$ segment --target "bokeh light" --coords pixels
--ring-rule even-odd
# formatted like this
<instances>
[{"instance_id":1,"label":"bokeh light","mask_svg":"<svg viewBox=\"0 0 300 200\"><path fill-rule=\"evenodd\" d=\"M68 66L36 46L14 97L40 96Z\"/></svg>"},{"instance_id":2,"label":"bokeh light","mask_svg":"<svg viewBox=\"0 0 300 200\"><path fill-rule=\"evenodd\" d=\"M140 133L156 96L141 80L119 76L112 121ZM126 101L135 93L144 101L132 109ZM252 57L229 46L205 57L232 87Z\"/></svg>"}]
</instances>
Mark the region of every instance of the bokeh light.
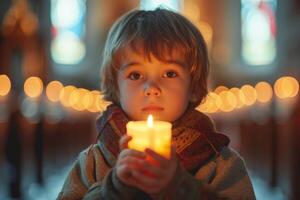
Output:
<instances>
[{"instance_id":1,"label":"bokeh light","mask_svg":"<svg viewBox=\"0 0 300 200\"><path fill-rule=\"evenodd\" d=\"M62 105L66 107L70 107L71 105L70 106L70 101L69 101L71 93L75 90L76 90L76 87L72 86L73 85L69 85L65 87L60 91L60 93L59 98Z\"/></svg>"},{"instance_id":2,"label":"bokeh light","mask_svg":"<svg viewBox=\"0 0 300 200\"><path fill-rule=\"evenodd\" d=\"M222 91L219 95L222 101L222 106L220 108L221 111L225 112L229 112L233 110L236 106L237 104L237 100L235 96L232 92L228 91Z\"/></svg>"},{"instance_id":3,"label":"bokeh light","mask_svg":"<svg viewBox=\"0 0 300 200\"><path fill-rule=\"evenodd\" d=\"M205 99L205 101L196 108L198 110L202 112L209 113L213 113L218 111L222 105L222 102L220 98L217 94L213 92L209 92Z\"/></svg>"},{"instance_id":4,"label":"bokeh light","mask_svg":"<svg viewBox=\"0 0 300 200\"><path fill-rule=\"evenodd\" d=\"M27 96L33 98L39 97L42 94L43 90L43 84L42 80L38 77L30 77L25 81L24 86L24 91Z\"/></svg>"},{"instance_id":5,"label":"bokeh light","mask_svg":"<svg viewBox=\"0 0 300 200\"><path fill-rule=\"evenodd\" d=\"M52 81L47 85L46 90L46 94L48 99L53 102L58 102L59 100L60 92L63 88L63 84L61 82L57 81Z\"/></svg>"},{"instance_id":6,"label":"bokeh light","mask_svg":"<svg viewBox=\"0 0 300 200\"><path fill-rule=\"evenodd\" d=\"M271 85L269 83L265 82L260 82L256 84L255 87L257 95L257 101L264 103L265 103L271 100L273 95L273 91Z\"/></svg>"},{"instance_id":7,"label":"bokeh light","mask_svg":"<svg viewBox=\"0 0 300 200\"><path fill-rule=\"evenodd\" d=\"M228 91L230 89L228 87L224 86L220 85L222 86L218 86L214 91L217 95L218 94L224 91Z\"/></svg>"},{"instance_id":8,"label":"bokeh light","mask_svg":"<svg viewBox=\"0 0 300 200\"><path fill-rule=\"evenodd\" d=\"M210 25L207 23L203 21L201 21L196 24L196 25L199 30L202 34L207 44L211 44L212 39L213 35L213 30L211 26L212 25Z\"/></svg>"},{"instance_id":9,"label":"bokeh light","mask_svg":"<svg viewBox=\"0 0 300 200\"><path fill-rule=\"evenodd\" d=\"M10 91L11 87L11 83L9 77L6 75L0 75L0 96L6 96Z\"/></svg>"},{"instance_id":10,"label":"bokeh light","mask_svg":"<svg viewBox=\"0 0 300 200\"><path fill-rule=\"evenodd\" d=\"M100 99L100 92L96 90L92 90L94 91L91 91L85 94L85 96L83 98L83 104L85 109L91 112L98 112L100 111L97 105L98 101L96 100Z\"/></svg>"},{"instance_id":11,"label":"bokeh light","mask_svg":"<svg viewBox=\"0 0 300 200\"><path fill-rule=\"evenodd\" d=\"M294 78L289 76L285 76L280 78L275 82L274 86L274 90L277 97L282 99L287 98L295 97L298 94L299 90L299 85L298 81Z\"/></svg>"},{"instance_id":12,"label":"bokeh light","mask_svg":"<svg viewBox=\"0 0 300 200\"><path fill-rule=\"evenodd\" d=\"M85 89L81 88L78 88L80 89L75 90L71 93L70 100L69 102L73 109L78 110L76 111L81 111L85 110L84 100L83 102L83 100L85 96L89 91Z\"/></svg>"},{"instance_id":13,"label":"bokeh light","mask_svg":"<svg viewBox=\"0 0 300 200\"><path fill-rule=\"evenodd\" d=\"M243 86L242 86L241 90L243 94L245 97L245 104L248 106L252 105L256 102L257 98L257 94L255 89L250 85L245 85Z\"/></svg>"},{"instance_id":14,"label":"bokeh light","mask_svg":"<svg viewBox=\"0 0 300 200\"><path fill-rule=\"evenodd\" d=\"M239 88L235 87L232 88L228 91L232 92L235 95L236 99L236 106L234 107L239 108L240 108L244 106L245 104L245 96L241 90Z\"/></svg>"}]
</instances>

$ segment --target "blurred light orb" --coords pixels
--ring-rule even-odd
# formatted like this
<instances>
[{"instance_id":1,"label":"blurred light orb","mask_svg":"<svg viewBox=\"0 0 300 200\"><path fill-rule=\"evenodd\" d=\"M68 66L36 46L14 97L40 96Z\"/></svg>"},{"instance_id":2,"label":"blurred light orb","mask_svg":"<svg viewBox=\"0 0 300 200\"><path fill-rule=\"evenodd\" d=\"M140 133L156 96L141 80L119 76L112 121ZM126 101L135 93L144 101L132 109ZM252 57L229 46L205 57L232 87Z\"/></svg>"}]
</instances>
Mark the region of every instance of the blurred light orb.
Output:
<instances>
[{"instance_id":1,"label":"blurred light orb","mask_svg":"<svg viewBox=\"0 0 300 200\"><path fill-rule=\"evenodd\" d=\"M277 97L282 99L287 98L295 97L298 93L299 91L299 84L297 80L293 77L289 76L285 76L280 78L275 82L274 86L274 90Z\"/></svg>"},{"instance_id":2,"label":"blurred light orb","mask_svg":"<svg viewBox=\"0 0 300 200\"><path fill-rule=\"evenodd\" d=\"M222 101L220 97L220 96L213 92L209 92L208 97L209 95L210 100L214 102L215 108L216 109L215 112L220 109L220 108L222 105Z\"/></svg>"},{"instance_id":3,"label":"blurred light orb","mask_svg":"<svg viewBox=\"0 0 300 200\"><path fill-rule=\"evenodd\" d=\"M77 88L73 90L70 95L68 101L70 106L73 107L79 100L79 94L80 96L79 91Z\"/></svg>"},{"instance_id":4,"label":"blurred light orb","mask_svg":"<svg viewBox=\"0 0 300 200\"><path fill-rule=\"evenodd\" d=\"M96 90L92 90L94 91L91 91L85 94L85 96L83 98L83 102L84 108L90 112L99 112L100 110L97 105L97 103L99 103L98 99L102 98L100 96L100 92Z\"/></svg>"},{"instance_id":5,"label":"blurred light orb","mask_svg":"<svg viewBox=\"0 0 300 200\"><path fill-rule=\"evenodd\" d=\"M63 84L61 82L57 81L52 81L47 85L46 90L46 94L48 99L53 102L58 102L59 100L60 91L63 89Z\"/></svg>"},{"instance_id":6,"label":"blurred light orb","mask_svg":"<svg viewBox=\"0 0 300 200\"><path fill-rule=\"evenodd\" d=\"M209 113L213 113L218 111L222 105L222 102L220 98L217 94L213 92L209 92L205 99L205 102L202 104L201 104L199 108L203 110L204 108L205 112Z\"/></svg>"},{"instance_id":7,"label":"blurred light orb","mask_svg":"<svg viewBox=\"0 0 300 200\"><path fill-rule=\"evenodd\" d=\"M239 88L234 87L229 90L229 91L233 93L235 95L237 102L235 107L238 108L240 108L244 106L245 104L245 97L244 95Z\"/></svg>"},{"instance_id":8,"label":"blurred light orb","mask_svg":"<svg viewBox=\"0 0 300 200\"><path fill-rule=\"evenodd\" d=\"M59 98L62 105L66 107L70 107L71 105L70 106L70 102L69 100L71 95L74 90L76 90L76 87L75 87L71 85L64 87L60 92Z\"/></svg>"},{"instance_id":9,"label":"blurred light orb","mask_svg":"<svg viewBox=\"0 0 300 200\"><path fill-rule=\"evenodd\" d=\"M42 80L38 77L30 77L25 81L24 86L24 91L27 96L33 98L39 97L42 94L43 90L43 84Z\"/></svg>"},{"instance_id":10,"label":"blurred light orb","mask_svg":"<svg viewBox=\"0 0 300 200\"><path fill-rule=\"evenodd\" d=\"M184 8L183 12L184 12L183 14L189 19L194 22L199 20L200 18L200 10L198 4L194 3L196 2L190 1L185 1L184 4Z\"/></svg>"},{"instance_id":11,"label":"blurred light orb","mask_svg":"<svg viewBox=\"0 0 300 200\"><path fill-rule=\"evenodd\" d=\"M91 91L88 92L84 95L82 99L82 103L84 107L84 109L88 110L88 108L92 106L94 101L94 97Z\"/></svg>"},{"instance_id":12,"label":"blurred light orb","mask_svg":"<svg viewBox=\"0 0 300 200\"><path fill-rule=\"evenodd\" d=\"M223 85L219 86L214 90L214 93L219 94L224 91L228 91L230 89L225 86L221 86Z\"/></svg>"},{"instance_id":13,"label":"blurred light orb","mask_svg":"<svg viewBox=\"0 0 300 200\"><path fill-rule=\"evenodd\" d=\"M206 100L205 101L200 104L200 105L196 107L196 111L197 110L204 113L209 113L210 102Z\"/></svg>"},{"instance_id":14,"label":"blurred light orb","mask_svg":"<svg viewBox=\"0 0 300 200\"><path fill-rule=\"evenodd\" d=\"M51 20L53 24L54 25L62 28L67 27L72 27L79 23L80 21L81 16L84 14L85 10L85 4L80 0L51 0L51 1L53 8L51 11ZM67 10L68 12L65 11Z\"/></svg>"},{"instance_id":15,"label":"blurred light orb","mask_svg":"<svg viewBox=\"0 0 300 200\"><path fill-rule=\"evenodd\" d=\"M0 75L0 96L5 96L10 92L11 88L11 83L9 77L6 75Z\"/></svg>"},{"instance_id":16,"label":"blurred light orb","mask_svg":"<svg viewBox=\"0 0 300 200\"><path fill-rule=\"evenodd\" d=\"M22 19L20 24L21 28L22 31L27 35L31 35L36 31L38 27L38 22L39 24L37 17L31 14L29 14L24 18Z\"/></svg>"},{"instance_id":17,"label":"blurred light orb","mask_svg":"<svg viewBox=\"0 0 300 200\"><path fill-rule=\"evenodd\" d=\"M235 109L233 108L235 108L237 104L237 100L235 96L232 92L228 91L222 91L219 95L222 101L222 106L220 108L221 111L225 112L229 112L233 110Z\"/></svg>"},{"instance_id":18,"label":"blurred light orb","mask_svg":"<svg viewBox=\"0 0 300 200\"><path fill-rule=\"evenodd\" d=\"M70 103L72 106L72 108L78 111L82 111L86 109L85 108L83 100L85 96L89 91L88 90L83 88L79 88L79 89L73 91L70 97ZM71 100L74 93L74 100L72 103Z\"/></svg>"},{"instance_id":19,"label":"blurred light orb","mask_svg":"<svg viewBox=\"0 0 300 200\"><path fill-rule=\"evenodd\" d=\"M212 40L213 34L213 30L210 24L207 23L203 21L201 21L196 24L196 25L199 30L203 36L205 41L206 41L206 43L210 44Z\"/></svg>"},{"instance_id":20,"label":"blurred light orb","mask_svg":"<svg viewBox=\"0 0 300 200\"><path fill-rule=\"evenodd\" d=\"M249 106L254 104L256 102L257 98L257 94L255 89L250 85L245 85L243 86L242 86L241 90L243 94L245 97L245 105Z\"/></svg>"},{"instance_id":21,"label":"blurred light orb","mask_svg":"<svg viewBox=\"0 0 300 200\"><path fill-rule=\"evenodd\" d=\"M32 99L27 97L22 100L21 107L21 111L22 115L26 117L30 122L35 123L39 120L39 106L37 102L36 101L32 101Z\"/></svg>"},{"instance_id":22,"label":"blurred light orb","mask_svg":"<svg viewBox=\"0 0 300 200\"><path fill-rule=\"evenodd\" d=\"M268 102L272 99L273 93L273 91L271 85L268 83L263 81L261 82L260 82L255 85L255 89L257 94L257 101L264 103Z\"/></svg>"},{"instance_id":23,"label":"blurred light orb","mask_svg":"<svg viewBox=\"0 0 300 200\"><path fill-rule=\"evenodd\" d=\"M70 31L66 31L58 36L52 41L51 46L51 54L53 58L56 63L70 65L77 64L84 58L86 51L85 45L84 44L79 37L79 36Z\"/></svg>"}]
</instances>

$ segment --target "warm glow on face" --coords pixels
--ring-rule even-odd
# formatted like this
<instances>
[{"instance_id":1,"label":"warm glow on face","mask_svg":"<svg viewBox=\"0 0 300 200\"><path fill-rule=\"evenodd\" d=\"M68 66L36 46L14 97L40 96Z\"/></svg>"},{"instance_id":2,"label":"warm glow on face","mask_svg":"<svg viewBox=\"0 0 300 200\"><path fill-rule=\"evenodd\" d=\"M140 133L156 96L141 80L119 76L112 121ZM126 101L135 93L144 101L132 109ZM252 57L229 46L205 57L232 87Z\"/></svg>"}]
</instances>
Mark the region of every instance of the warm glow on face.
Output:
<instances>
[{"instance_id":1,"label":"warm glow on face","mask_svg":"<svg viewBox=\"0 0 300 200\"><path fill-rule=\"evenodd\" d=\"M274 89L275 93L277 96L278 97L284 99L282 98L287 98L294 97L298 94L299 90L299 85L298 81L294 78L292 77L286 76L279 79L275 82Z\"/></svg>"},{"instance_id":2,"label":"warm glow on face","mask_svg":"<svg viewBox=\"0 0 300 200\"><path fill-rule=\"evenodd\" d=\"M10 80L7 75L0 75L0 96L4 96L8 94L11 88L11 84Z\"/></svg>"},{"instance_id":3,"label":"warm glow on face","mask_svg":"<svg viewBox=\"0 0 300 200\"><path fill-rule=\"evenodd\" d=\"M31 77L27 79L24 84L24 91L27 96L32 98L36 98L36 97L40 96L43 90L43 85L42 80L38 77Z\"/></svg>"},{"instance_id":4,"label":"warm glow on face","mask_svg":"<svg viewBox=\"0 0 300 200\"><path fill-rule=\"evenodd\" d=\"M255 89L250 85L244 85L241 89L241 90L245 97L245 104L249 106L254 104L256 102L257 98L257 94Z\"/></svg>"},{"instance_id":5,"label":"warm glow on face","mask_svg":"<svg viewBox=\"0 0 300 200\"><path fill-rule=\"evenodd\" d=\"M153 116L151 114L148 116L147 123L148 127L152 128L153 126Z\"/></svg>"},{"instance_id":6,"label":"warm glow on face","mask_svg":"<svg viewBox=\"0 0 300 200\"><path fill-rule=\"evenodd\" d=\"M260 102L265 103L271 100L273 93L272 87L271 87L269 83L265 82L258 82L260 83L256 84L255 88L257 93L257 100Z\"/></svg>"},{"instance_id":7,"label":"warm glow on face","mask_svg":"<svg viewBox=\"0 0 300 200\"><path fill-rule=\"evenodd\" d=\"M49 100L53 102L58 102L59 100L59 96L61 89L62 91L63 85L63 84L58 81L53 81L49 83L46 88L46 94Z\"/></svg>"}]
</instances>

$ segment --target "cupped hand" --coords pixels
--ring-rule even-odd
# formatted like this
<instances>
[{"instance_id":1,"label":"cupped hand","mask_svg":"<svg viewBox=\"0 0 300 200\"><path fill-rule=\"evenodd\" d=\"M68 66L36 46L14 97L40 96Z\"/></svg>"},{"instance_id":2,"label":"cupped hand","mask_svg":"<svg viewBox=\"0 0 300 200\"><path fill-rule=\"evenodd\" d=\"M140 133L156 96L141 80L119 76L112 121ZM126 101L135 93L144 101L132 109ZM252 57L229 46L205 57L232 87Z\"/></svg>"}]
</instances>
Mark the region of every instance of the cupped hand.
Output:
<instances>
[{"instance_id":1,"label":"cupped hand","mask_svg":"<svg viewBox=\"0 0 300 200\"><path fill-rule=\"evenodd\" d=\"M169 185L172 179L175 174L178 164L176 157L175 148L172 146L170 159L166 158L162 156L150 149L146 149L145 153L146 153L148 159L141 159L137 160L137 164L141 167L136 170L132 171L133 182L132 184L136 187L140 189L149 194L157 194Z\"/></svg>"},{"instance_id":2,"label":"cupped hand","mask_svg":"<svg viewBox=\"0 0 300 200\"><path fill-rule=\"evenodd\" d=\"M128 149L128 143L131 139L131 137L127 135L124 135L120 140L119 144L121 153L118 156L117 161L115 166L116 170L116 174L117 176L121 181L122 182L127 185L134 186L136 182L132 175L133 171L136 171L139 167L140 160L144 160L146 158L146 154L143 152L137 151L132 149Z\"/></svg>"}]
</instances>

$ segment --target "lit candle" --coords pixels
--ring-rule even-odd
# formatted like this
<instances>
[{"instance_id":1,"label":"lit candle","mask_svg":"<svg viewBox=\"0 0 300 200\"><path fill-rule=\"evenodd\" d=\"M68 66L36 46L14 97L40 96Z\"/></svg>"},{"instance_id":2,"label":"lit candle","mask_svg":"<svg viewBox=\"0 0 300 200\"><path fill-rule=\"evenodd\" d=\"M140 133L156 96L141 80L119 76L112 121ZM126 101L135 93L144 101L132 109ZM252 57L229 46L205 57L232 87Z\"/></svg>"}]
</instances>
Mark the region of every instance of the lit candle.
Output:
<instances>
[{"instance_id":1,"label":"lit candle","mask_svg":"<svg viewBox=\"0 0 300 200\"><path fill-rule=\"evenodd\" d=\"M128 144L129 148L134 149L140 151L144 151L147 147L153 150L159 154L167 158L170 158L171 140L172 124L168 122L162 121L153 121L152 115L149 115L147 121L132 121L128 122L126 126L127 130L127 134L131 136L132 140Z\"/></svg>"}]
</instances>

